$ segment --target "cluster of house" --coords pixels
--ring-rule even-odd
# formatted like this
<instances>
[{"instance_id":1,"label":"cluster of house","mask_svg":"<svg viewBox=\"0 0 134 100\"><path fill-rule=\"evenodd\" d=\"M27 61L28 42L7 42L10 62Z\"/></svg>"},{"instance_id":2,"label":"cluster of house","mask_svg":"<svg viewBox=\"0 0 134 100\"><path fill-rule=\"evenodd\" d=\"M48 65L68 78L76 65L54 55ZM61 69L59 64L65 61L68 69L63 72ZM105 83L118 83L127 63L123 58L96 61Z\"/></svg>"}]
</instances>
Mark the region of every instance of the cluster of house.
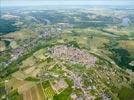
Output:
<instances>
[{"instance_id":1,"label":"cluster of house","mask_svg":"<svg viewBox=\"0 0 134 100\"><path fill-rule=\"evenodd\" d=\"M106 93L103 93L99 95L102 97L102 100L112 100L111 96L110 95Z\"/></svg>"},{"instance_id":2,"label":"cluster of house","mask_svg":"<svg viewBox=\"0 0 134 100\"><path fill-rule=\"evenodd\" d=\"M31 40L27 41L29 40L25 41L25 44L21 47L17 48L12 51L11 57L11 61L17 60L17 59L29 50L34 47L38 40L39 39L34 39L32 40Z\"/></svg>"},{"instance_id":3,"label":"cluster of house","mask_svg":"<svg viewBox=\"0 0 134 100\"><path fill-rule=\"evenodd\" d=\"M55 36L53 35L52 34L63 30L68 27L69 27L69 24L67 23L59 23L53 26L54 27L47 28L40 32L39 35L40 38L38 38L30 40L25 41L24 45L21 47L17 48L13 50L11 55L11 59L4 64L5 67L9 65L12 61L16 60L26 52L28 51L26 50L29 50L35 46L35 44L37 44L38 39L42 38L46 38L51 36Z\"/></svg>"},{"instance_id":4,"label":"cluster of house","mask_svg":"<svg viewBox=\"0 0 134 100\"><path fill-rule=\"evenodd\" d=\"M55 58L63 60L63 59L66 60L67 60L73 63L79 63L91 66L95 64L96 60L96 57L95 57L91 55L85 51L83 51L79 49L72 47L68 47L65 45L60 45L55 47L54 47L53 51L53 55Z\"/></svg>"},{"instance_id":5,"label":"cluster of house","mask_svg":"<svg viewBox=\"0 0 134 100\"><path fill-rule=\"evenodd\" d=\"M70 27L72 26L68 23L58 23L55 25L56 29L61 30L63 30L69 27Z\"/></svg>"},{"instance_id":6,"label":"cluster of house","mask_svg":"<svg viewBox=\"0 0 134 100\"><path fill-rule=\"evenodd\" d=\"M56 33L60 31L62 31L67 28L71 26L67 23L58 23L52 27L48 28L45 29L40 32L39 35L40 38L44 38L45 37L46 38L50 36L50 35L53 36L49 33Z\"/></svg>"},{"instance_id":7,"label":"cluster of house","mask_svg":"<svg viewBox=\"0 0 134 100\"><path fill-rule=\"evenodd\" d=\"M40 31L39 33L39 37L42 38L46 38L51 36L51 34L49 34L57 31L53 28L47 28L45 29Z\"/></svg>"},{"instance_id":8,"label":"cluster of house","mask_svg":"<svg viewBox=\"0 0 134 100\"><path fill-rule=\"evenodd\" d=\"M23 49L22 48L18 48L11 54L12 60L11 58L12 61L18 59L19 56L23 53Z\"/></svg>"},{"instance_id":9,"label":"cluster of house","mask_svg":"<svg viewBox=\"0 0 134 100\"><path fill-rule=\"evenodd\" d=\"M77 96L76 93L72 93L71 95L71 99L74 100L94 100L94 98L93 97L85 98L82 96Z\"/></svg>"}]
</instances>

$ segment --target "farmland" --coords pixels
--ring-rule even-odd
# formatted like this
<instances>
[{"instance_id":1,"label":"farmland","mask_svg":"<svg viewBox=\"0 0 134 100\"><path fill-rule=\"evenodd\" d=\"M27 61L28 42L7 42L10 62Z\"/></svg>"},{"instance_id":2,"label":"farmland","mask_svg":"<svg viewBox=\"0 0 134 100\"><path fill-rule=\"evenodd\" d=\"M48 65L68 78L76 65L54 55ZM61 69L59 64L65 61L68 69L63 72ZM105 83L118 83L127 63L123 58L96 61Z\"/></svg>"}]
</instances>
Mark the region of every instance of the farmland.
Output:
<instances>
[{"instance_id":1,"label":"farmland","mask_svg":"<svg viewBox=\"0 0 134 100\"><path fill-rule=\"evenodd\" d=\"M109 7L104 9L100 9L89 7L78 9L57 9L59 8L49 10L51 9L36 8L32 7L28 9L27 8L23 9L21 7L17 9L16 8L9 10L3 10L3 15L2 20L7 20L3 26L4 28L7 23L9 26L13 29L7 30L1 30L3 34L0 34L0 99L5 100L64 100L128 100L126 99L133 100L134 98L134 77L134 36L133 29L134 23L133 18L134 14L133 9L127 9L123 10L115 7ZM131 22L124 24L125 19ZM10 25L10 23L14 23L14 26ZM15 21L12 22L12 17Z\"/></svg>"}]
</instances>

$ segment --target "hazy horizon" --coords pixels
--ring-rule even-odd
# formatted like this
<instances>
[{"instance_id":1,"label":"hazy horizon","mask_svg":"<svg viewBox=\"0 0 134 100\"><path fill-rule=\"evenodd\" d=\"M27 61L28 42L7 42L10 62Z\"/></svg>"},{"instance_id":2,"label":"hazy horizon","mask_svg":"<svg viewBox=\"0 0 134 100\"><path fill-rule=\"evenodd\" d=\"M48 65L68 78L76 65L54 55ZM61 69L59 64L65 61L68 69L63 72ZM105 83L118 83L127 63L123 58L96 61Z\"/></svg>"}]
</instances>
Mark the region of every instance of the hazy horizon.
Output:
<instances>
[{"instance_id":1,"label":"hazy horizon","mask_svg":"<svg viewBox=\"0 0 134 100\"><path fill-rule=\"evenodd\" d=\"M122 6L129 5L134 5L134 1L130 0L112 0L114 1L106 0L108 1L104 0L67 0L69 1L61 0L49 0L51 1L45 0L37 0L39 1L35 0L27 0L29 1L25 0L21 1L22 0L11 0L13 1L7 0L1 0L1 7L7 7L22 6L36 6L51 5L60 5L58 6L62 5L60 6L65 5L101 5L99 6L104 5L118 5L116 6L124 5Z\"/></svg>"}]
</instances>

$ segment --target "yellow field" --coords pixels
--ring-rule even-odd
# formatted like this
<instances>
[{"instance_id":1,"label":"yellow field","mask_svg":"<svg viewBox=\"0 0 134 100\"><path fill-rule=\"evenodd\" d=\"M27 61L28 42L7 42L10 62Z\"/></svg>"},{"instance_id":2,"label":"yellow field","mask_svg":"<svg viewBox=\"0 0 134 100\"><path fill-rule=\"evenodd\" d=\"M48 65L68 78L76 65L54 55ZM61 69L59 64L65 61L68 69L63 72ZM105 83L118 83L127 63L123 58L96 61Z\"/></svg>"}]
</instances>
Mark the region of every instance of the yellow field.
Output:
<instances>
[{"instance_id":1,"label":"yellow field","mask_svg":"<svg viewBox=\"0 0 134 100\"><path fill-rule=\"evenodd\" d=\"M133 33L134 29L133 27L127 27L119 28L112 26L109 27L104 29L105 30L109 32L111 32L117 35L131 35Z\"/></svg>"},{"instance_id":2,"label":"yellow field","mask_svg":"<svg viewBox=\"0 0 134 100\"><path fill-rule=\"evenodd\" d=\"M92 49L96 49L104 46L104 43L108 43L108 40L104 38L94 37L93 39L89 41L89 46L90 44Z\"/></svg>"},{"instance_id":3,"label":"yellow field","mask_svg":"<svg viewBox=\"0 0 134 100\"><path fill-rule=\"evenodd\" d=\"M77 40L79 44L86 44L87 42L87 37L81 36L77 39Z\"/></svg>"},{"instance_id":4,"label":"yellow field","mask_svg":"<svg viewBox=\"0 0 134 100\"><path fill-rule=\"evenodd\" d=\"M4 51L6 48L5 43L2 41L0 41L0 51Z\"/></svg>"},{"instance_id":5,"label":"yellow field","mask_svg":"<svg viewBox=\"0 0 134 100\"><path fill-rule=\"evenodd\" d=\"M44 100L44 95L41 85L37 85L28 90L22 93L23 95L23 100Z\"/></svg>"},{"instance_id":6,"label":"yellow field","mask_svg":"<svg viewBox=\"0 0 134 100\"><path fill-rule=\"evenodd\" d=\"M46 64L45 60L46 58L44 54L45 54L45 49L41 49L36 52L30 57L23 61L21 66L20 67L25 75L29 76L36 77L38 73L40 73L41 70L45 67L46 67L47 62Z\"/></svg>"},{"instance_id":7,"label":"yellow field","mask_svg":"<svg viewBox=\"0 0 134 100\"><path fill-rule=\"evenodd\" d=\"M26 66L26 68L29 67L34 66L36 63L46 59L44 55L45 53L45 49L40 49L40 50L36 52L30 57L23 61L22 64L21 68L25 68Z\"/></svg>"},{"instance_id":8,"label":"yellow field","mask_svg":"<svg viewBox=\"0 0 134 100\"><path fill-rule=\"evenodd\" d=\"M119 41L119 46L123 48L128 50L130 53L134 54L134 40L123 40Z\"/></svg>"},{"instance_id":9,"label":"yellow field","mask_svg":"<svg viewBox=\"0 0 134 100\"><path fill-rule=\"evenodd\" d=\"M17 41L11 41L10 45L12 49L13 48L14 49L18 47L17 43L15 42Z\"/></svg>"},{"instance_id":10,"label":"yellow field","mask_svg":"<svg viewBox=\"0 0 134 100\"><path fill-rule=\"evenodd\" d=\"M19 80L23 80L28 77L21 71L18 71L14 73L13 72L12 77L13 77Z\"/></svg>"},{"instance_id":11,"label":"yellow field","mask_svg":"<svg viewBox=\"0 0 134 100\"><path fill-rule=\"evenodd\" d=\"M36 37L37 35L38 34L28 29L23 29L19 31L18 31L8 34L7 34L3 37L7 37L8 38L9 37L14 39L15 40L22 40L32 37Z\"/></svg>"},{"instance_id":12,"label":"yellow field","mask_svg":"<svg viewBox=\"0 0 134 100\"><path fill-rule=\"evenodd\" d=\"M18 92L21 93L24 91L26 90L24 89L27 89L32 86L36 84L33 82L31 82L23 80L19 80L15 78L10 79L8 82L5 83L6 89L6 90L17 89L18 89Z\"/></svg>"},{"instance_id":13,"label":"yellow field","mask_svg":"<svg viewBox=\"0 0 134 100\"><path fill-rule=\"evenodd\" d=\"M40 72L42 68L43 66L44 68L44 63L42 63L36 66L29 67L24 70L23 69L24 74L29 76L36 77Z\"/></svg>"},{"instance_id":14,"label":"yellow field","mask_svg":"<svg viewBox=\"0 0 134 100\"><path fill-rule=\"evenodd\" d=\"M33 54L34 57L39 60L45 60L45 55L44 57L45 51L45 49L41 49L39 50Z\"/></svg>"},{"instance_id":15,"label":"yellow field","mask_svg":"<svg viewBox=\"0 0 134 100\"><path fill-rule=\"evenodd\" d=\"M19 80L15 78L12 78L12 79L6 82L5 87L6 85L6 90L8 91L17 89L18 92L21 96L22 94L23 100L44 100L45 97L44 96L43 89L41 85L42 84L38 84L34 82L22 80Z\"/></svg>"}]
</instances>

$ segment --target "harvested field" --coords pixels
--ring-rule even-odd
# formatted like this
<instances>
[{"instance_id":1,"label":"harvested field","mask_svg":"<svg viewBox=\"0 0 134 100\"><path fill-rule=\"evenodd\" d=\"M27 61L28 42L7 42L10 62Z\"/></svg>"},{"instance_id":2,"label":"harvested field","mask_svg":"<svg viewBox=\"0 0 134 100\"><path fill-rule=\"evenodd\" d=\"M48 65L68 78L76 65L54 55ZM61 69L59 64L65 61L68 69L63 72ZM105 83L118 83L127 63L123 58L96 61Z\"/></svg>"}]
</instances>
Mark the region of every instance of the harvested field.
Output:
<instances>
[{"instance_id":1,"label":"harvested field","mask_svg":"<svg viewBox=\"0 0 134 100\"><path fill-rule=\"evenodd\" d=\"M22 86L18 87L18 91L20 94L28 90L34 86L36 85L36 84L32 82L28 82L27 84L23 84Z\"/></svg>"},{"instance_id":2,"label":"harvested field","mask_svg":"<svg viewBox=\"0 0 134 100\"><path fill-rule=\"evenodd\" d=\"M19 92L20 94L27 90L35 85L35 83L33 82L31 82L23 80L19 80L15 78L13 78L10 80L6 83L5 84L6 86L6 90L17 89L18 90L18 94Z\"/></svg>"},{"instance_id":3,"label":"harvested field","mask_svg":"<svg viewBox=\"0 0 134 100\"><path fill-rule=\"evenodd\" d=\"M34 65L33 67L27 68L24 72L25 74L29 74L33 72L35 69Z\"/></svg>"},{"instance_id":4,"label":"harvested field","mask_svg":"<svg viewBox=\"0 0 134 100\"><path fill-rule=\"evenodd\" d=\"M35 63L34 59L32 58L34 57L30 57L28 58L22 62L23 66L21 67L24 68L29 66L33 66Z\"/></svg>"},{"instance_id":5,"label":"harvested field","mask_svg":"<svg viewBox=\"0 0 134 100\"><path fill-rule=\"evenodd\" d=\"M13 72L12 77L13 77L19 80L23 80L27 77L23 72L19 71L18 71L14 73Z\"/></svg>"},{"instance_id":6,"label":"harvested field","mask_svg":"<svg viewBox=\"0 0 134 100\"><path fill-rule=\"evenodd\" d=\"M42 88L40 84L38 85L37 85L26 91L22 93L23 95L23 100L44 100L44 96Z\"/></svg>"},{"instance_id":7,"label":"harvested field","mask_svg":"<svg viewBox=\"0 0 134 100\"><path fill-rule=\"evenodd\" d=\"M35 84L34 82L28 81L20 80L13 78L6 83L6 90L12 90L17 89L18 93L21 95L22 93L23 100L44 100L44 96L43 89L41 85L42 84Z\"/></svg>"},{"instance_id":8,"label":"harvested field","mask_svg":"<svg viewBox=\"0 0 134 100\"><path fill-rule=\"evenodd\" d=\"M37 73L38 75L44 66L45 68L46 62L44 62L39 64L26 68L24 68L26 69L22 71L27 75L29 75L35 77L37 76Z\"/></svg>"},{"instance_id":9,"label":"harvested field","mask_svg":"<svg viewBox=\"0 0 134 100\"><path fill-rule=\"evenodd\" d=\"M128 50L130 53L134 54L134 41L133 40L129 40L125 41L126 40L123 40L119 41L119 46L123 48Z\"/></svg>"},{"instance_id":10,"label":"harvested field","mask_svg":"<svg viewBox=\"0 0 134 100\"><path fill-rule=\"evenodd\" d=\"M4 51L6 48L5 43L2 41L0 41L0 51Z\"/></svg>"}]
</instances>

